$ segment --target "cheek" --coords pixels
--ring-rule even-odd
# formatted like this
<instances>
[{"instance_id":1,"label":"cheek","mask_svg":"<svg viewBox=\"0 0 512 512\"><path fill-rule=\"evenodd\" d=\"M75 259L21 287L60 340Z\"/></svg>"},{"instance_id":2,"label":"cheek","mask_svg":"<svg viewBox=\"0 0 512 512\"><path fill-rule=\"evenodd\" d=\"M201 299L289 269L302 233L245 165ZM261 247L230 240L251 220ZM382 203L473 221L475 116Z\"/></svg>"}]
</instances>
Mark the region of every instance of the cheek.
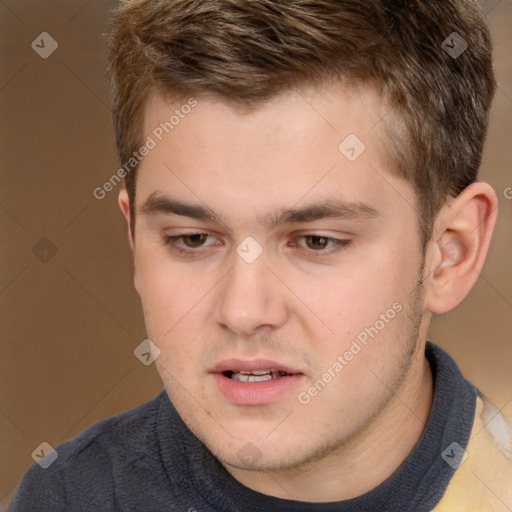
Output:
<instances>
[{"instance_id":1,"label":"cheek","mask_svg":"<svg viewBox=\"0 0 512 512\"><path fill-rule=\"evenodd\" d=\"M203 339L202 333L208 313L211 309L208 304L208 291L216 284L212 273L196 272L193 268L174 264L164 256L156 254L157 250L144 250L140 248L136 260L140 295L144 313L147 335L160 348L165 366L179 372L202 351L196 340Z\"/></svg>"},{"instance_id":2,"label":"cheek","mask_svg":"<svg viewBox=\"0 0 512 512\"><path fill-rule=\"evenodd\" d=\"M185 313L190 300L191 290L194 290L192 283L187 283L170 263L155 250L143 249L141 243L137 249L135 261L138 287L138 292L141 298L148 335L156 340L162 338Z\"/></svg>"},{"instance_id":3,"label":"cheek","mask_svg":"<svg viewBox=\"0 0 512 512\"><path fill-rule=\"evenodd\" d=\"M412 291L417 282L419 263L418 255L406 247L398 255L390 244L368 252L366 257L356 258L329 275L316 278L296 279L294 290L314 314L300 305L303 328L309 332L310 349L316 353L322 370L329 368L339 355L347 355L351 368L344 372L346 379L357 378L356 368L380 367L384 361L400 359L400 355L409 342L408 326L409 320L408 306ZM352 364L357 358L358 364Z\"/></svg>"},{"instance_id":4,"label":"cheek","mask_svg":"<svg viewBox=\"0 0 512 512\"><path fill-rule=\"evenodd\" d=\"M373 267L369 265L354 266L342 268L328 275L317 278L297 279L293 290L296 294L317 318L325 327L325 334L331 333L336 338L344 338L346 334L354 334L376 320L380 314L392 307L393 303L404 300L406 294L409 290L402 281L404 277L402 271L398 271L395 265L381 259L378 264Z\"/></svg>"}]
</instances>

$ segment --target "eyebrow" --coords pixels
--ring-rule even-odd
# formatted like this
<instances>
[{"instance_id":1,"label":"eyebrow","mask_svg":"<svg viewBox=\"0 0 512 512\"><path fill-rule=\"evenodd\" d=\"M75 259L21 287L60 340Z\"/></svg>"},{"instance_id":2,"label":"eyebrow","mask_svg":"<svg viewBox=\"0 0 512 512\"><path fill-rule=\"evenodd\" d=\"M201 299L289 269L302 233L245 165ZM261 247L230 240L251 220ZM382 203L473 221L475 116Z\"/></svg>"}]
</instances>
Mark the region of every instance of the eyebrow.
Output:
<instances>
[{"instance_id":1,"label":"eyebrow","mask_svg":"<svg viewBox=\"0 0 512 512\"><path fill-rule=\"evenodd\" d=\"M280 211L266 216L262 223L271 227L284 224L307 223L327 218L361 220L379 217L379 212L374 208L362 202L349 202L331 198L327 198L320 203L310 204L300 208L293 208ZM207 206L191 204L153 192L145 201L140 209L140 214L149 215L162 214L182 216L202 221L208 221L227 226L227 222Z\"/></svg>"}]
</instances>

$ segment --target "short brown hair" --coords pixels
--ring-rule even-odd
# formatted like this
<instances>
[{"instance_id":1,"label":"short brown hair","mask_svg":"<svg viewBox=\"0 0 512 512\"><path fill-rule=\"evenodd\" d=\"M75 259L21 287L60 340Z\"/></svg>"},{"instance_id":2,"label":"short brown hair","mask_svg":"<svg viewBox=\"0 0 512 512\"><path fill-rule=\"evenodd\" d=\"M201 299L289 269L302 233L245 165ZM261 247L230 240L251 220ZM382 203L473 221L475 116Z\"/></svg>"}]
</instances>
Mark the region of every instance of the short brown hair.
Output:
<instances>
[{"instance_id":1,"label":"short brown hair","mask_svg":"<svg viewBox=\"0 0 512 512\"><path fill-rule=\"evenodd\" d=\"M395 167L393 171L413 184L417 195L420 232L423 245L430 239L434 219L444 202L476 180L481 161L490 108L496 85L493 69L490 35L477 1L468 0L122 0L114 12L108 51L108 60L112 86L112 107L117 149L121 162L126 162L141 144L145 104L150 95L157 91L177 97L210 95L245 108L253 108L283 92L303 86L339 81L352 85L369 85L379 92L391 108L388 137L392 142L389 155ZM135 169L125 177L133 216L136 175ZM463 48L464 41L468 48L459 56L449 52L450 48Z\"/></svg>"}]
</instances>

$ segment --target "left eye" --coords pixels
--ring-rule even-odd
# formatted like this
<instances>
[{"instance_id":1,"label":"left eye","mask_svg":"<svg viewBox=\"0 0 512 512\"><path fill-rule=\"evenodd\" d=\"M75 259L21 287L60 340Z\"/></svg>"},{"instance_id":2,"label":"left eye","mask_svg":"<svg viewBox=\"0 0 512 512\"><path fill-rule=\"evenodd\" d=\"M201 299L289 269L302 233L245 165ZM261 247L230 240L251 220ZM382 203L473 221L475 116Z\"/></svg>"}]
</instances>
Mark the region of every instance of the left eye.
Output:
<instances>
[{"instance_id":1,"label":"left eye","mask_svg":"<svg viewBox=\"0 0 512 512\"><path fill-rule=\"evenodd\" d=\"M312 235L308 235L304 237L304 240L308 249L313 249L314 251L321 250L325 249L332 240L324 236Z\"/></svg>"},{"instance_id":2,"label":"left eye","mask_svg":"<svg viewBox=\"0 0 512 512\"><path fill-rule=\"evenodd\" d=\"M307 235L302 237L304 239L306 247L315 251L321 251L328 248L329 244L332 244L331 247L339 244L345 242L345 241L318 235Z\"/></svg>"},{"instance_id":3,"label":"left eye","mask_svg":"<svg viewBox=\"0 0 512 512\"><path fill-rule=\"evenodd\" d=\"M191 234L184 235L180 237L185 245L190 248L196 248L202 246L209 236L203 233L197 233Z\"/></svg>"},{"instance_id":4,"label":"left eye","mask_svg":"<svg viewBox=\"0 0 512 512\"><path fill-rule=\"evenodd\" d=\"M164 237L163 241L165 245L169 246L179 252L201 248L210 237L207 233L189 233L187 234L172 236L168 235ZM177 242L181 242L180 246Z\"/></svg>"}]
</instances>

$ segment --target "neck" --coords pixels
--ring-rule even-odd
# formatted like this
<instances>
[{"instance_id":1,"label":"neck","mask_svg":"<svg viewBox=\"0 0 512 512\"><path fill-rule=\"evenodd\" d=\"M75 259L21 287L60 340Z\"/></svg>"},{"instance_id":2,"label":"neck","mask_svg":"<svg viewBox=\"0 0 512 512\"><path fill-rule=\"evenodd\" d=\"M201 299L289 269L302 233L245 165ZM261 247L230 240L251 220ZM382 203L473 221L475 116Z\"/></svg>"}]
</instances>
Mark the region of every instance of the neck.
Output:
<instances>
[{"instance_id":1,"label":"neck","mask_svg":"<svg viewBox=\"0 0 512 512\"><path fill-rule=\"evenodd\" d=\"M408 456L423 433L431 409L433 394L433 380L429 363L424 356L411 370L397 393L392 397L387 405L367 427L355 437L326 456L299 468L262 472L246 471L226 466L231 475L245 486L261 493L281 498L309 502L321 502L345 500L361 495L375 488L392 474Z\"/></svg>"}]
</instances>

